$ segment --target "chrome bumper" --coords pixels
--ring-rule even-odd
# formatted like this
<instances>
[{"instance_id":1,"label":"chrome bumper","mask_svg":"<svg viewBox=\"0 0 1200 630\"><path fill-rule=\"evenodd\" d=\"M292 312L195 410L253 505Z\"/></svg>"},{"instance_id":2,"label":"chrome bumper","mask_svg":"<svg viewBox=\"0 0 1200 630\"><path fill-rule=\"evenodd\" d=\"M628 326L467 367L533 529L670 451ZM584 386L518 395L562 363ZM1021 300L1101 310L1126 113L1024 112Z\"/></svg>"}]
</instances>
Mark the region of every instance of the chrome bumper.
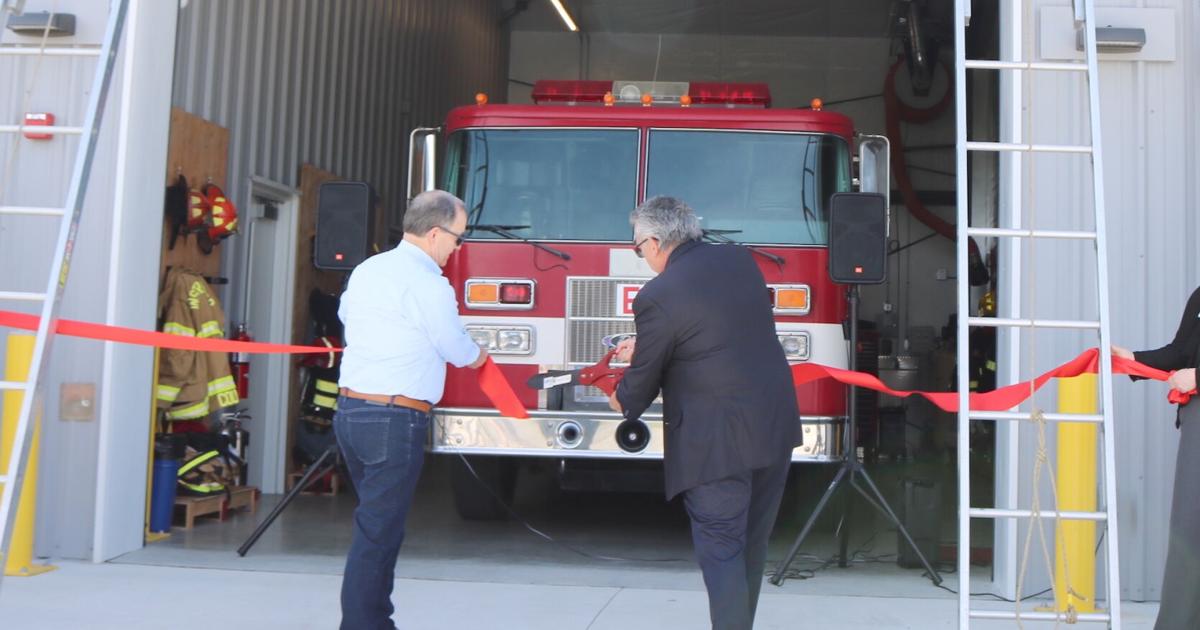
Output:
<instances>
[{"instance_id":1,"label":"chrome bumper","mask_svg":"<svg viewBox=\"0 0 1200 630\"><path fill-rule=\"evenodd\" d=\"M659 459L663 457L663 432L660 415L648 415L642 418L650 430L650 441L644 450L631 454L617 446L615 430L623 418L614 412L531 411L529 419L515 419L501 416L496 411L471 408L439 408L434 410L430 451L438 453L482 454L563 458ZM823 462L841 459L842 426L845 418L825 417L802 417L798 420L803 424L804 444L793 451L793 462Z\"/></svg>"}]
</instances>

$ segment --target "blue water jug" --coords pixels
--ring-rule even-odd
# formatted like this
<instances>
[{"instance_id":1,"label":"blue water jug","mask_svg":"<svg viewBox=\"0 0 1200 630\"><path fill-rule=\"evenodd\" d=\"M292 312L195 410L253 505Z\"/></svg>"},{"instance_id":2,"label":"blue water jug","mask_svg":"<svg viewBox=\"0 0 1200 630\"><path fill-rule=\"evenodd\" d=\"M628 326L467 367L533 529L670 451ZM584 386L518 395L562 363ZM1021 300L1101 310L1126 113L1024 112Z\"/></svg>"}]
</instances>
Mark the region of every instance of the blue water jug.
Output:
<instances>
[{"instance_id":1,"label":"blue water jug","mask_svg":"<svg viewBox=\"0 0 1200 630\"><path fill-rule=\"evenodd\" d=\"M179 463L178 459L156 459L154 462L152 482L149 530L153 532L169 532L172 524Z\"/></svg>"}]
</instances>

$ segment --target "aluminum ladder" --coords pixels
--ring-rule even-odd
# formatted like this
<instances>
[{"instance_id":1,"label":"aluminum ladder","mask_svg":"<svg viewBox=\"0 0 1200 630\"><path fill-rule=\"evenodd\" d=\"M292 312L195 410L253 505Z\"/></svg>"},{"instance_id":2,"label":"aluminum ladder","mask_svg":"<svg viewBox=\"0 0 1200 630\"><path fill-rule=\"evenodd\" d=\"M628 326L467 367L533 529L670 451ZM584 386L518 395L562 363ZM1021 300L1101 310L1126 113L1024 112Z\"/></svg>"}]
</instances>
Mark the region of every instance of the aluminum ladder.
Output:
<instances>
[{"instance_id":1,"label":"aluminum ladder","mask_svg":"<svg viewBox=\"0 0 1200 630\"><path fill-rule=\"evenodd\" d=\"M0 494L0 580L8 552L32 439L37 401L45 364L50 352L58 317L58 310L66 282L107 95L113 72L119 42L128 8L128 0L111 0L104 39L101 48L48 47L44 36L40 47L0 46L0 57L95 56L97 61L84 122L80 127L48 126L0 125L0 133L17 135L29 130L43 134L81 135L64 207L0 206L0 217L11 215L53 217L60 223L44 292L0 291L0 304L7 302L38 303L41 307L28 378L25 382L0 381L0 392L20 392L24 394L17 423L15 439L7 468L0 477L3 490ZM0 18L19 13L24 0L0 3Z\"/></svg>"},{"instance_id":2,"label":"aluminum ladder","mask_svg":"<svg viewBox=\"0 0 1200 630\"><path fill-rule=\"evenodd\" d=\"M1084 33L1084 62L1047 63L1027 61L966 60L966 29L971 19L971 0L955 0L955 47L957 227L957 318L958 464L958 628L968 629L972 619L1010 619L1017 623L1025 621L1088 622L1105 623L1111 628L1120 628L1120 599L1115 478L1115 458L1105 217L1094 0L1072 0L1075 29ZM968 404L969 327L1087 330L1097 331L1101 363L1099 383L1101 414L1042 414L1048 422L1089 422L1101 425L1103 457L1099 474L1105 491L1103 508L1096 512L1038 511L1039 515L1067 520L1092 520L1106 525L1106 612L1078 613L1073 620L1064 612L971 609L970 592L970 519L1030 519L1035 513L1029 509L972 508L970 501L970 471L969 430L971 421L1016 421L1033 419L1030 412L970 412ZM1082 239L1095 244L1098 309L1097 321L1039 320L1036 315L1013 313L1013 317L969 317L968 247L971 236L1019 239ZM989 228L969 227L967 155L971 152L1013 152L1025 156L1040 152L1090 155L1094 205L1095 231L1039 230L1018 225ZM1020 129L1014 129L1012 142L976 142L969 139L966 118L966 75L968 69L1086 75L1091 144L1082 146L1033 144L1031 139L1020 139ZM1016 224L1020 222L1020 213L1013 213Z\"/></svg>"}]
</instances>

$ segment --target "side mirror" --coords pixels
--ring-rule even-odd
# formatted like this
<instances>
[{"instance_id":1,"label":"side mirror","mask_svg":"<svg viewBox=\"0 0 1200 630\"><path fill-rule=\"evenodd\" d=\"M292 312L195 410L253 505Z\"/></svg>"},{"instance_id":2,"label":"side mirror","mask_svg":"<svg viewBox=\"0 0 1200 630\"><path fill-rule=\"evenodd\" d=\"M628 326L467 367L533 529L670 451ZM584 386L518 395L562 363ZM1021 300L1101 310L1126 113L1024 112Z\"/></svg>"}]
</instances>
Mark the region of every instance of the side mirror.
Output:
<instances>
[{"instance_id":1,"label":"side mirror","mask_svg":"<svg viewBox=\"0 0 1200 630\"><path fill-rule=\"evenodd\" d=\"M408 171L408 183L407 198L410 202L416 195L436 188L436 167L437 139L440 127L419 127L413 129L410 136Z\"/></svg>"},{"instance_id":2,"label":"side mirror","mask_svg":"<svg viewBox=\"0 0 1200 630\"><path fill-rule=\"evenodd\" d=\"M865 193L875 193L883 196L887 215L887 231L890 236L890 142L887 137L879 135L861 135L858 147L859 169L859 191Z\"/></svg>"}]
</instances>

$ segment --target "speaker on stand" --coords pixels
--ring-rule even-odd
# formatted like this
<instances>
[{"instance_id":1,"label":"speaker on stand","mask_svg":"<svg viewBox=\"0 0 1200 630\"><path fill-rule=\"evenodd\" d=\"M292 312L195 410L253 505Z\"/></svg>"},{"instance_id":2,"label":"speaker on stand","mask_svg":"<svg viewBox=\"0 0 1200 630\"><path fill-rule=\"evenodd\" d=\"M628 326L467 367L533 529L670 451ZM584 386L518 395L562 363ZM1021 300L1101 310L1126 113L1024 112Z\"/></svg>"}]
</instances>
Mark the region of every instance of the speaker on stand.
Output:
<instances>
[{"instance_id":1,"label":"speaker on stand","mask_svg":"<svg viewBox=\"0 0 1200 630\"><path fill-rule=\"evenodd\" d=\"M830 201L828 271L833 282L848 285L846 293L849 304L849 370L855 370L857 364L859 287L863 284L880 284L886 280L887 243L887 200L883 195L874 193L834 193ZM769 582L779 586L788 574L788 568L821 512L841 485L846 483L863 497L867 503L881 512L895 525L900 536L912 551L916 562L925 568L927 575L935 585L944 581L919 547L864 467L858 455L856 423L861 411L856 387L849 386L847 406L847 421L844 431L845 454L841 466L783 560L779 564ZM851 503L845 502L846 519L839 542L840 556L839 566L848 566L847 545Z\"/></svg>"},{"instance_id":2,"label":"speaker on stand","mask_svg":"<svg viewBox=\"0 0 1200 630\"><path fill-rule=\"evenodd\" d=\"M873 193L836 193L831 196L830 213L829 276L834 283L855 285L883 283L887 277L887 203L884 195Z\"/></svg>"},{"instance_id":3,"label":"speaker on stand","mask_svg":"<svg viewBox=\"0 0 1200 630\"><path fill-rule=\"evenodd\" d=\"M321 184L318 193L315 242L313 252L313 265L321 270L349 271L370 256L375 212L376 196L370 185L364 182L338 181Z\"/></svg>"}]
</instances>

